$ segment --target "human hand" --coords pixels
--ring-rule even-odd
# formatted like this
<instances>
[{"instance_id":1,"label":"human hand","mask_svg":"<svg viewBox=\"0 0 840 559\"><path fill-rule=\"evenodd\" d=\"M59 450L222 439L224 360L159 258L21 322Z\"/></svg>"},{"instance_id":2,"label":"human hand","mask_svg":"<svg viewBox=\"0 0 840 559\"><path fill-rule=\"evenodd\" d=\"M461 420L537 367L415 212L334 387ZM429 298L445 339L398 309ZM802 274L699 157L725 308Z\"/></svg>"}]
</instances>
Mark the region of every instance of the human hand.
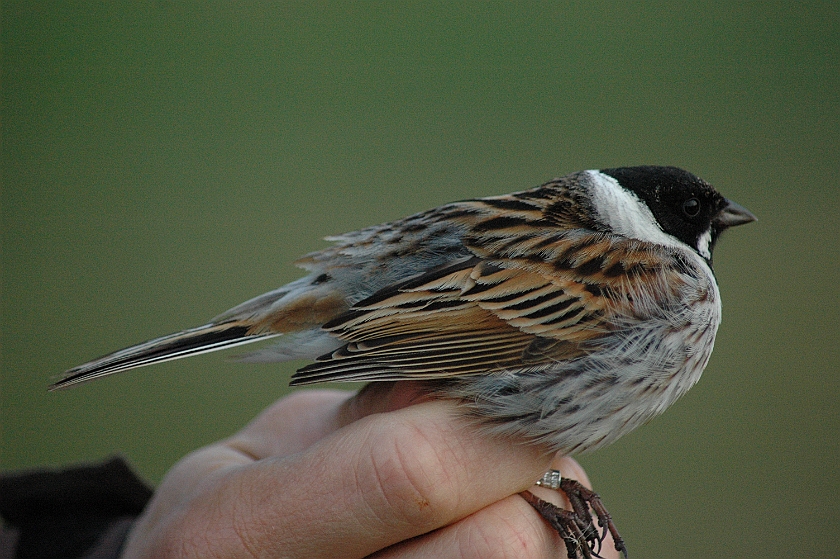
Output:
<instances>
[{"instance_id":1,"label":"human hand","mask_svg":"<svg viewBox=\"0 0 840 559\"><path fill-rule=\"evenodd\" d=\"M561 539L517 493L529 488L545 499L559 500L559 493L531 487L548 467L550 459L532 447L481 435L456 415L453 402L423 400L418 386L411 383L379 384L371 385L358 394L328 390L300 391L276 402L236 435L191 453L175 465L166 476L127 540L123 555L124 559L210 557L306 557L375 558L454 557L556 557L565 555ZM549 466L588 485L588 479L575 461L564 457ZM610 541L603 545L604 557L618 557Z\"/></svg>"}]
</instances>

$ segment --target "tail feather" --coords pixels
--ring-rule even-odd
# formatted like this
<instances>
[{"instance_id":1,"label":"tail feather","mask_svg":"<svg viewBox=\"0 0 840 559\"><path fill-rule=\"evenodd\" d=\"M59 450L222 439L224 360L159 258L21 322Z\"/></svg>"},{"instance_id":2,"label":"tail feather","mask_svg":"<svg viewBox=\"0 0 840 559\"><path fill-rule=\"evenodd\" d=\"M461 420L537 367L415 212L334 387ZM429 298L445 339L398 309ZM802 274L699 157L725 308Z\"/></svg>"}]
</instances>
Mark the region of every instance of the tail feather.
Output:
<instances>
[{"instance_id":1,"label":"tail feather","mask_svg":"<svg viewBox=\"0 0 840 559\"><path fill-rule=\"evenodd\" d=\"M68 370L48 389L52 391L63 389L105 376L132 369L149 365L183 358L251 343L281 335L276 333L249 334L249 326L236 321L205 325L155 339L111 353L100 358Z\"/></svg>"}]
</instances>

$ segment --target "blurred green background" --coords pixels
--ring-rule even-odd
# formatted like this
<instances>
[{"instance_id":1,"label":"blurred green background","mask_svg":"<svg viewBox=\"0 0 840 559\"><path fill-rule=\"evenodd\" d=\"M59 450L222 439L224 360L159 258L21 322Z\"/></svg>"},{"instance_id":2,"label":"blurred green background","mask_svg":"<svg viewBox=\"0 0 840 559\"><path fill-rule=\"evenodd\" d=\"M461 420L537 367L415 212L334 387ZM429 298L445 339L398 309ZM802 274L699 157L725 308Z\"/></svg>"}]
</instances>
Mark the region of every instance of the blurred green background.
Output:
<instances>
[{"instance_id":1,"label":"blurred green background","mask_svg":"<svg viewBox=\"0 0 840 559\"><path fill-rule=\"evenodd\" d=\"M300 276L290 261L327 244L318 239L459 199L523 189L575 170L636 164L672 164L692 170L759 216L760 222L727 234L716 252L716 269L724 301L724 320L711 363L699 385L662 417L605 450L581 458L626 538L633 557L835 557L840 547L840 383L838 270L840 234L840 15L836 2L304 3L180 3L162 1L94 3L2 2L2 469L63 465L122 453L152 483L186 452L232 433L283 393L295 365L237 365L216 354L154 367L60 393L45 392L51 375L125 345L198 324L241 301Z\"/></svg>"}]
</instances>

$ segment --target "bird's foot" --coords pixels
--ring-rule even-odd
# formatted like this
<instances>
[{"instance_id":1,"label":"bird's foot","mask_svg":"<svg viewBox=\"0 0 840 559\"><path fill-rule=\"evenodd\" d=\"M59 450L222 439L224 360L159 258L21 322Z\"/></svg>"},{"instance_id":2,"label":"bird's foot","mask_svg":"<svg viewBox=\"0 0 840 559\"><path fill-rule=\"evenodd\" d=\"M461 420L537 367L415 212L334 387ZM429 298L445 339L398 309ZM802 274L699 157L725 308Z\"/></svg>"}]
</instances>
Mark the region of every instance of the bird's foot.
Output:
<instances>
[{"instance_id":1,"label":"bird's foot","mask_svg":"<svg viewBox=\"0 0 840 559\"><path fill-rule=\"evenodd\" d=\"M521 494L558 533L565 543L569 559L588 559L599 558L603 541L607 533L611 534L616 550L620 551L627 558L626 547L600 497L594 492L573 479L563 478L558 470L550 470L535 485L562 491L567 497L573 510L567 510L537 497L528 490ZM602 529L600 533L593 524L593 513Z\"/></svg>"}]
</instances>

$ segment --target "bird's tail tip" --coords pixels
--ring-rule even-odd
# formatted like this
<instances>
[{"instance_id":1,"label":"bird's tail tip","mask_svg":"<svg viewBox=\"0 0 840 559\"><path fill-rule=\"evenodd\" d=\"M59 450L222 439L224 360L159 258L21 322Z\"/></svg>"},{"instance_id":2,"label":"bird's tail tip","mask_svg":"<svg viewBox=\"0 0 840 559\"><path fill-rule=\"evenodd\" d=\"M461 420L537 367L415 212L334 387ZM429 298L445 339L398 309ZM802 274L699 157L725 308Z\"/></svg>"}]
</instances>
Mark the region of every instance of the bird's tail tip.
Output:
<instances>
[{"instance_id":1,"label":"bird's tail tip","mask_svg":"<svg viewBox=\"0 0 840 559\"><path fill-rule=\"evenodd\" d=\"M147 341L112 353L70 369L57 376L48 389L51 392L65 389L109 375L136 368L220 350L251 343L280 335L274 332L252 333L250 326L239 321L231 321L219 323L212 323Z\"/></svg>"}]
</instances>

